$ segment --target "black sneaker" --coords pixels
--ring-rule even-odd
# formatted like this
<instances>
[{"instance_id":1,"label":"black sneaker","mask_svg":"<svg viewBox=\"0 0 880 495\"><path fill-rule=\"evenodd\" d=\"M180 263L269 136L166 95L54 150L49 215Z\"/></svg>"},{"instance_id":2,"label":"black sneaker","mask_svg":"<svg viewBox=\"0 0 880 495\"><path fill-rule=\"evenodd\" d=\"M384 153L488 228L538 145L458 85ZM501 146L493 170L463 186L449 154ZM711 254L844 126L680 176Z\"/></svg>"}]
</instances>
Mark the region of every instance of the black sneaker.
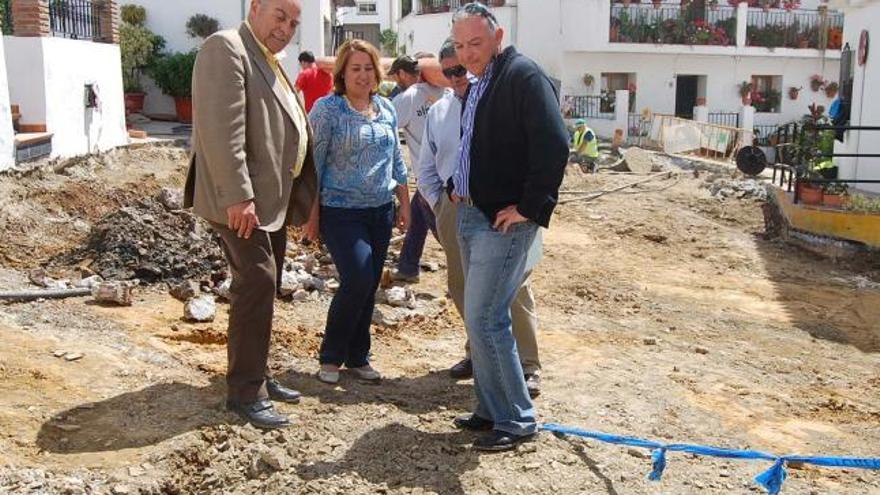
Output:
<instances>
[{"instance_id":1,"label":"black sneaker","mask_svg":"<svg viewBox=\"0 0 880 495\"><path fill-rule=\"evenodd\" d=\"M492 430L494 423L493 421L480 417L474 414L461 416L454 419L453 423L455 427L466 430L475 431L487 431Z\"/></svg>"}]
</instances>

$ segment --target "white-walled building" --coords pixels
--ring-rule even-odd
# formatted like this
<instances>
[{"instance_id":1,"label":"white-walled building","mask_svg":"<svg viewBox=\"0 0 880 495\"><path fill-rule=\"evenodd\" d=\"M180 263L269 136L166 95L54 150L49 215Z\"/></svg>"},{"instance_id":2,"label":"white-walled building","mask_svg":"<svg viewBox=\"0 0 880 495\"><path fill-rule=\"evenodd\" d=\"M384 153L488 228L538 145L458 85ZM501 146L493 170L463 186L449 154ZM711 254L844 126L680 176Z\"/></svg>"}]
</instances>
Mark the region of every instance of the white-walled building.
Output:
<instances>
[{"instance_id":1,"label":"white-walled building","mask_svg":"<svg viewBox=\"0 0 880 495\"><path fill-rule=\"evenodd\" d=\"M710 2L667 0L655 5L651 2L598 0L507 0L492 8L510 43L542 65L550 77L559 81L563 97L577 108L605 136L612 127L603 123L612 117L608 102L616 90L635 90L630 112L639 113L649 108L652 112L690 116L703 98L712 118L726 118L720 112L739 113L743 105L737 86L744 81L756 84L756 100L768 96L780 100L771 107L758 104L754 122L756 126L780 124L802 117L812 102L828 108L832 100L823 91L813 92L810 88L810 77L817 74L831 82L838 78L843 17L839 13L819 10L819 0L804 0L798 10L749 8L746 2L734 7L723 1L713 8ZM462 2L458 0L412 0L412 9L398 21L399 41L408 54L420 50L436 51L449 33L452 13ZM796 100L789 99L788 93L790 88L802 88ZM585 84L585 75L591 75L592 85Z\"/></svg>"},{"instance_id":2,"label":"white-walled building","mask_svg":"<svg viewBox=\"0 0 880 495\"><path fill-rule=\"evenodd\" d=\"M166 40L166 50L170 52L187 52L200 46L201 39L190 37L186 31L186 23L194 14L204 14L217 20L221 29L237 28L245 18L250 7L250 0L175 0L173 8L169 8L169 0L121 0L121 4L132 4L144 7L147 15L145 27ZM302 5L301 22L294 38L285 51L287 55L282 61L285 70L294 77L299 71L297 56L302 50L310 50L318 57L332 52L333 4L332 0L303 0ZM144 112L148 114L175 114L174 100L158 90L149 78L143 80L146 94Z\"/></svg>"},{"instance_id":3,"label":"white-walled building","mask_svg":"<svg viewBox=\"0 0 880 495\"><path fill-rule=\"evenodd\" d=\"M363 39L381 48L380 33L389 29L394 30L398 16L399 1L391 0L355 0L347 2L354 4L339 7L336 12L338 25L342 27L342 39L349 39L354 38Z\"/></svg>"},{"instance_id":4,"label":"white-walled building","mask_svg":"<svg viewBox=\"0 0 880 495\"><path fill-rule=\"evenodd\" d=\"M872 29L880 24L880 0L841 0L834 3L844 9L846 17L844 33L844 41L851 49L850 65L842 70L852 75L852 93L850 101L850 114L849 127L880 127L880 57L877 52L880 48L873 39L880 40L880 28ZM839 178L854 180L880 180L880 157L842 157L834 159L839 168ZM856 130L845 132L844 142L835 141L835 154L880 154L880 131ZM880 193L880 184L856 184L858 189ZM862 49L862 44L867 45L867 49Z\"/></svg>"},{"instance_id":5,"label":"white-walled building","mask_svg":"<svg viewBox=\"0 0 880 495\"><path fill-rule=\"evenodd\" d=\"M13 166L15 162L15 152L14 133L12 125L12 119L11 104L9 96L8 81L6 71L5 54L4 43L0 42L0 171L6 170Z\"/></svg>"},{"instance_id":6,"label":"white-walled building","mask_svg":"<svg viewBox=\"0 0 880 495\"><path fill-rule=\"evenodd\" d=\"M53 3L43 0L11 0L3 38L0 74L0 170L8 167L10 107L14 106L19 109L18 133L13 139L16 156L21 160L48 153L52 157L67 157L101 151L129 143L125 123L120 55L115 21L117 4L111 0L97 0L73 5Z\"/></svg>"}]
</instances>

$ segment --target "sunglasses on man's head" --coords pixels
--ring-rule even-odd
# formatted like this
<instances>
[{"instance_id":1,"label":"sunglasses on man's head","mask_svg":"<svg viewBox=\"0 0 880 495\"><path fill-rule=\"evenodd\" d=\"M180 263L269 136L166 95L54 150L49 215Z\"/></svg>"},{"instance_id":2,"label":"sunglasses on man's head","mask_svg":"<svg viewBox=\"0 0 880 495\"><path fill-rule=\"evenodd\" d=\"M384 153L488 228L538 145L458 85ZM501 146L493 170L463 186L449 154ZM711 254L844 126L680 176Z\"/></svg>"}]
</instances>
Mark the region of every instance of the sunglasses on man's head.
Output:
<instances>
[{"instance_id":1,"label":"sunglasses on man's head","mask_svg":"<svg viewBox=\"0 0 880 495\"><path fill-rule=\"evenodd\" d=\"M464 66L460 65L456 65L456 66L448 68L442 70L443 75L448 79L455 77L461 77L466 76L467 70Z\"/></svg>"}]
</instances>

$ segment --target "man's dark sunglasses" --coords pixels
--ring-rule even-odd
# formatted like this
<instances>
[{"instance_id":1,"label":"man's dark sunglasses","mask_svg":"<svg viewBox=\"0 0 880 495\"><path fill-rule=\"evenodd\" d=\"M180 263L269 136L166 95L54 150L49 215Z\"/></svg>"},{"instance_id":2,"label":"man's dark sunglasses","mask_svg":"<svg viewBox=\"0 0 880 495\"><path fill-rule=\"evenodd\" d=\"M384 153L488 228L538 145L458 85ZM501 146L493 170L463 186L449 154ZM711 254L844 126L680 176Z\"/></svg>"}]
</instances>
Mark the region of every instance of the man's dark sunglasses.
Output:
<instances>
[{"instance_id":1,"label":"man's dark sunglasses","mask_svg":"<svg viewBox=\"0 0 880 495\"><path fill-rule=\"evenodd\" d=\"M467 74L467 70L464 66L460 65L456 65L456 66L448 68L442 70L443 75L448 79L455 77L462 77Z\"/></svg>"}]
</instances>

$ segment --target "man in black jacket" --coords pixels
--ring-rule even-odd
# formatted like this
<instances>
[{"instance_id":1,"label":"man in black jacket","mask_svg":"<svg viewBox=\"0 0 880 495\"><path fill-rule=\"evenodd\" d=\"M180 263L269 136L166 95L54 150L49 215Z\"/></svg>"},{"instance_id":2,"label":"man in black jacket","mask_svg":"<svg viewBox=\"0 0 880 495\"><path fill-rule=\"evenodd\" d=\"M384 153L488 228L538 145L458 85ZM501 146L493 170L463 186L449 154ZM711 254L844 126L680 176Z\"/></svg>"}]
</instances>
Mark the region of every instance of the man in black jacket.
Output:
<instances>
[{"instance_id":1,"label":"man in black jacket","mask_svg":"<svg viewBox=\"0 0 880 495\"><path fill-rule=\"evenodd\" d=\"M455 419L456 427L474 430L492 430L491 434L475 440L473 448L492 451L507 450L534 437L537 429L534 405L529 397L511 328L510 304L526 273L539 260L541 248L539 227L547 227L556 202L568 155L568 134L560 114L557 94L549 79L537 65L511 47L500 51L504 33L494 16L482 3L470 3L458 10L453 18L452 34L460 63L474 76L462 114L462 137L458 165L447 185L450 198L458 204L458 232L465 275L465 323L470 341L478 406L473 414Z\"/></svg>"}]
</instances>

